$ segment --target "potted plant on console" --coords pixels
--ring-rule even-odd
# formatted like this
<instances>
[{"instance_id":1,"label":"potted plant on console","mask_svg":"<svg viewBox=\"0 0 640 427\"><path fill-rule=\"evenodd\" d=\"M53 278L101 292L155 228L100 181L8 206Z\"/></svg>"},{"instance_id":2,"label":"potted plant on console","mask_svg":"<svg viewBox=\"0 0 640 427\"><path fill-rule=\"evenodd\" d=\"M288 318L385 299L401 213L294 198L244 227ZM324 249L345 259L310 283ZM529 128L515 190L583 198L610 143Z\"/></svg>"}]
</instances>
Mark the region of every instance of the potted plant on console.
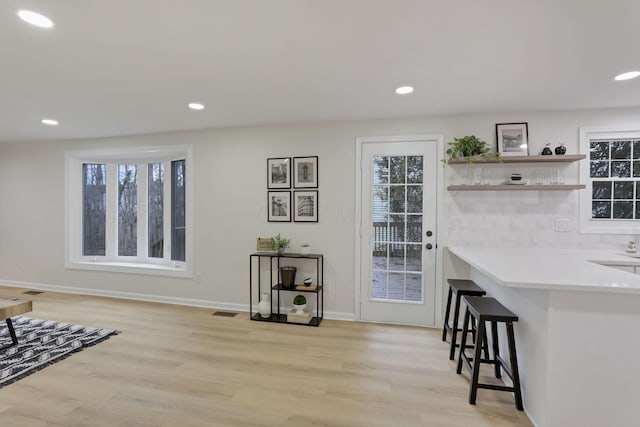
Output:
<instances>
[{"instance_id":1,"label":"potted plant on console","mask_svg":"<svg viewBox=\"0 0 640 427\"><path fill-rule=\"evenodd\" d=\"M486 142L481 140L474 135L471 135L460 138L454 138L454 140L448 143L449 147L445 152L446 158L442 160L443 164L447 164L452 160L463 159L468 163L473 163L474 160L495 160L500 161L500 154L492 152L490 147Z\"/></svg>"},{"instance_id":2,"label":"potted plant on console","mask_svg":"<svg viewBox=\"0 0 640 427\"><path fill-rule=\"evenodd\" d=\"M307 302L306 298L302 295L297 295L293 300L293 306L296 310L295 314L304 314L304 311L303 311L306 306Z\"/></svg>"},{"instance_id":3,"label":"potted plant on console","mask_svg":"<svg viewBox=\"0 0 640 427\"><path fill-rule=\"evenodd\" d=\"M272 245L273 250L278 252L277 253L280 255L284 254L286 248L290 245L291 241L291 239L286 239L282 237L280 233L279 233L274 236L273 241L273 247Z\"/></svg>"}]
</instances>

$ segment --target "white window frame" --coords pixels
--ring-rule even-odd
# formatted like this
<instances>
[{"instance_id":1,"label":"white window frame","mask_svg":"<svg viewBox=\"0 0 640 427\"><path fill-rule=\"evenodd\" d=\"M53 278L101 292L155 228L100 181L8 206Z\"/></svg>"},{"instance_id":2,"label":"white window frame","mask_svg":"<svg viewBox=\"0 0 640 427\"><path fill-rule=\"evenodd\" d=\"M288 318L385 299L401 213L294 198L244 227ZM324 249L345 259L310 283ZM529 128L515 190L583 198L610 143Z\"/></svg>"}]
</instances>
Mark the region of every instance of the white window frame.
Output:
<instances>
[{"instance_id":1,"label":"white window frame","mask_svg":"<svg viewBox=\"0 0 640 427\"><path fill-rule=\"evenodd\" d=\"M191 145L176 145L172 146L121 148L70 151L65 152L65 268L87 270L156 275L189 278L193 277L193 150ZM118 178L116 168L117 163L143 164L167 162L169 166L171 161L185 159L185 219L186 223L185 238L185 262L170 260L171 240L171 221L165 221L164 227L165 245L165 259L146 257L148 244L147 205L148 167L138 168L138 227L142 227L138 232L138 248L144 256L128 257L117 255L117 198ZM106 242L107 252L105 256L86 256L82 255L83 241L83 220L82 213L83 193L82 166L87 163L102 163L107 165L107 229ZM165 168L165 184L164 189L165 217L170 219L171 181L171 168Z\"/></svg>"},{"instance_id":2,"label":"white window frame","mask_svg":"<svg viewBox=\"0 0 640 427\"><path fill-rule=\"evenodd\" d=\"M640 125L634 126L598 127L580 127L580 153L586 154L586 165L580 168L580 181L586 185L585 189L581 190L580 195L579 209L580 217L580 233L609 234L640 234L640 220L618 219L614 220L598 219L596 220L591 218L592 212L592 180L590 176L590 141L594 139L640 139ZM596 180L602 180L601 177Z\"/></svg>"}]
</instances>

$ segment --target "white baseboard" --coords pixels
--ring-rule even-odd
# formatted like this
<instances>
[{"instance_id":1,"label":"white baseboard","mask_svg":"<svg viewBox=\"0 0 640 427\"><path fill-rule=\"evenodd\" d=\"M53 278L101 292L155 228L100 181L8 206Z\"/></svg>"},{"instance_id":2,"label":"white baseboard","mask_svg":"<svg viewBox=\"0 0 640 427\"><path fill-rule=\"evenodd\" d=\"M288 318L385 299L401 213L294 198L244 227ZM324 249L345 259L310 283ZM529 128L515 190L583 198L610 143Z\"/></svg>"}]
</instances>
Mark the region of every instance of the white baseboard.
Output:
<instances>
[{"instance_id":1,"label":"white baseboard","mask_svg":"<svg viewBox=\"0 0 640 427\"><path fill-rule=\"evenodd\" d=\"M86 288L80 288L30 282L6 280L0 279L0 285L4 286L54 292L85 295L98 296L140 301L173 304L187 306L210 308L245 312L249 312L249 305L206 300L163 296L159 295L133 293ZM332 320L355 321L354 313L334 312L324 311L324 318Z\"/></svg>"}]
</instances>

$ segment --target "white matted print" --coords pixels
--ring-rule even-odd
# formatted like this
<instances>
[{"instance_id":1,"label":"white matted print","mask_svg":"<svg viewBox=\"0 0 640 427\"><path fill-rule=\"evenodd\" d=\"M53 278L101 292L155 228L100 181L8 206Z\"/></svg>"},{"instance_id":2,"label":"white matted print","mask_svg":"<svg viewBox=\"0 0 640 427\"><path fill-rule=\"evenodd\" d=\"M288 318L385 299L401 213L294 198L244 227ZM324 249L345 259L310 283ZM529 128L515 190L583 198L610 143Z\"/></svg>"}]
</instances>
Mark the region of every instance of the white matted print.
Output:
<instances>
[{"instance_id":1,"label":"white matted print","mask_svg":"<svg viewBox=\"0 0 640 427\"><path fill-rule=\"evenodd\" d=\"M528 123L503 123L501 124L496 124L497 148L501 156L528 156Z\"/></svg>"},{"instance_id":2,"label":"white matted print","mask_svg":"<svg viewBox=\"0 0 640 427\"><path fill-rule=\"evenodd\" d=\"M291 191L268 191L268 222L291 222Z\"/></svg>"},{"instance_id":3,"label":"white matted print","mask_svg":"<svg viewBox=\"0 0 640 427\"><path fill-rule=\"evenodd\" d=\"M294 173L294 188L318 188L318 156L311 156L307 157L293 157Z\"/></svg>"},{"instance_id":4,"label":"white matted print","mask_svg":"<svg viewBox=\"0 0 640 427\"><path fill-rule=\"evenodd\" d=\"M287 189L291 188L291 158L268 158L267 161L268 189Z\"/></svg>"},{"instance_id":5,"label":"white matted print","mask_svg":"<svg viewBox=\"0 0 640 427\"><path fill-rule=\"evenodd\" d=\"M318 190L313 190L311 191L294 191L294 222L318 222Z\"/></svg>"}]
</instances>

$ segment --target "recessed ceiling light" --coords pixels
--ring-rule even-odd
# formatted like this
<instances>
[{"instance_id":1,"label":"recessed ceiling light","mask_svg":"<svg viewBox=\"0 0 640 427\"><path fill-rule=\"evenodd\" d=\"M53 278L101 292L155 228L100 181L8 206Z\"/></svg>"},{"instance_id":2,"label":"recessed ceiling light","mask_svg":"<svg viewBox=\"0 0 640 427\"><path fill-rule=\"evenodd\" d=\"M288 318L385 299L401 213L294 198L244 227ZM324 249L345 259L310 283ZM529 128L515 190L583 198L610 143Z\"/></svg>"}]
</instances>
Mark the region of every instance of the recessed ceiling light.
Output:
<instances>
[{"instance_id":1,"label":"recessed ceiling light","mask_svg":"<svg viewBox=\"0 0 640 427\"><path fill-rule=\"evenodd\" d=\"M26 22L35 26L42 28L50 28L54 25L52 20L45 16L41 14L32 11L26 10L19 10L17 13L20 18Z\"/></svg>"},{"instance_id":2,"label":"recessed ceiling light","mask_svg":"<svg viewBox=\"0 0 640 427\"><path fill-rule=\"evenodd\" d=\"M47 118L43 119L42 118L41 122L46 125L52 126L56 126L60 123L56 120L54 119L50 119Z\"/></svg>"},{"instance_id":3,"label":"recessed ceiling light","mask_svg":"<svg viewBox=\"0 0 640 427\"><path fill-rule=\"evenodd\" d=\"M640 76L640 71L630 71L628 72L622 73L614 77L614 80L618 81L622 81L632 79Z\"/></svg>"},{"instance_id":4,"label":"recessed ceiling light","mask_svg":"<svg viewBox=\"0 0 640 427\"><path fill-rule=\"evenodd\" d=\"M193 110L202 110L206 107L204 105L200 103L193 102L188 104L188 107Z\"/></svg>"},{"instance_id":5,"label":"recessed ceiling light","mask_svg":"<svg viewBox=\"0 0 640 427\"><path fill-rule=\"evenodd\" d=\"M402 86L395 89L396 94L403 95L409 94L413 92L414 90L414 88L410 86Z\"/></svg>"}]
</instances>

